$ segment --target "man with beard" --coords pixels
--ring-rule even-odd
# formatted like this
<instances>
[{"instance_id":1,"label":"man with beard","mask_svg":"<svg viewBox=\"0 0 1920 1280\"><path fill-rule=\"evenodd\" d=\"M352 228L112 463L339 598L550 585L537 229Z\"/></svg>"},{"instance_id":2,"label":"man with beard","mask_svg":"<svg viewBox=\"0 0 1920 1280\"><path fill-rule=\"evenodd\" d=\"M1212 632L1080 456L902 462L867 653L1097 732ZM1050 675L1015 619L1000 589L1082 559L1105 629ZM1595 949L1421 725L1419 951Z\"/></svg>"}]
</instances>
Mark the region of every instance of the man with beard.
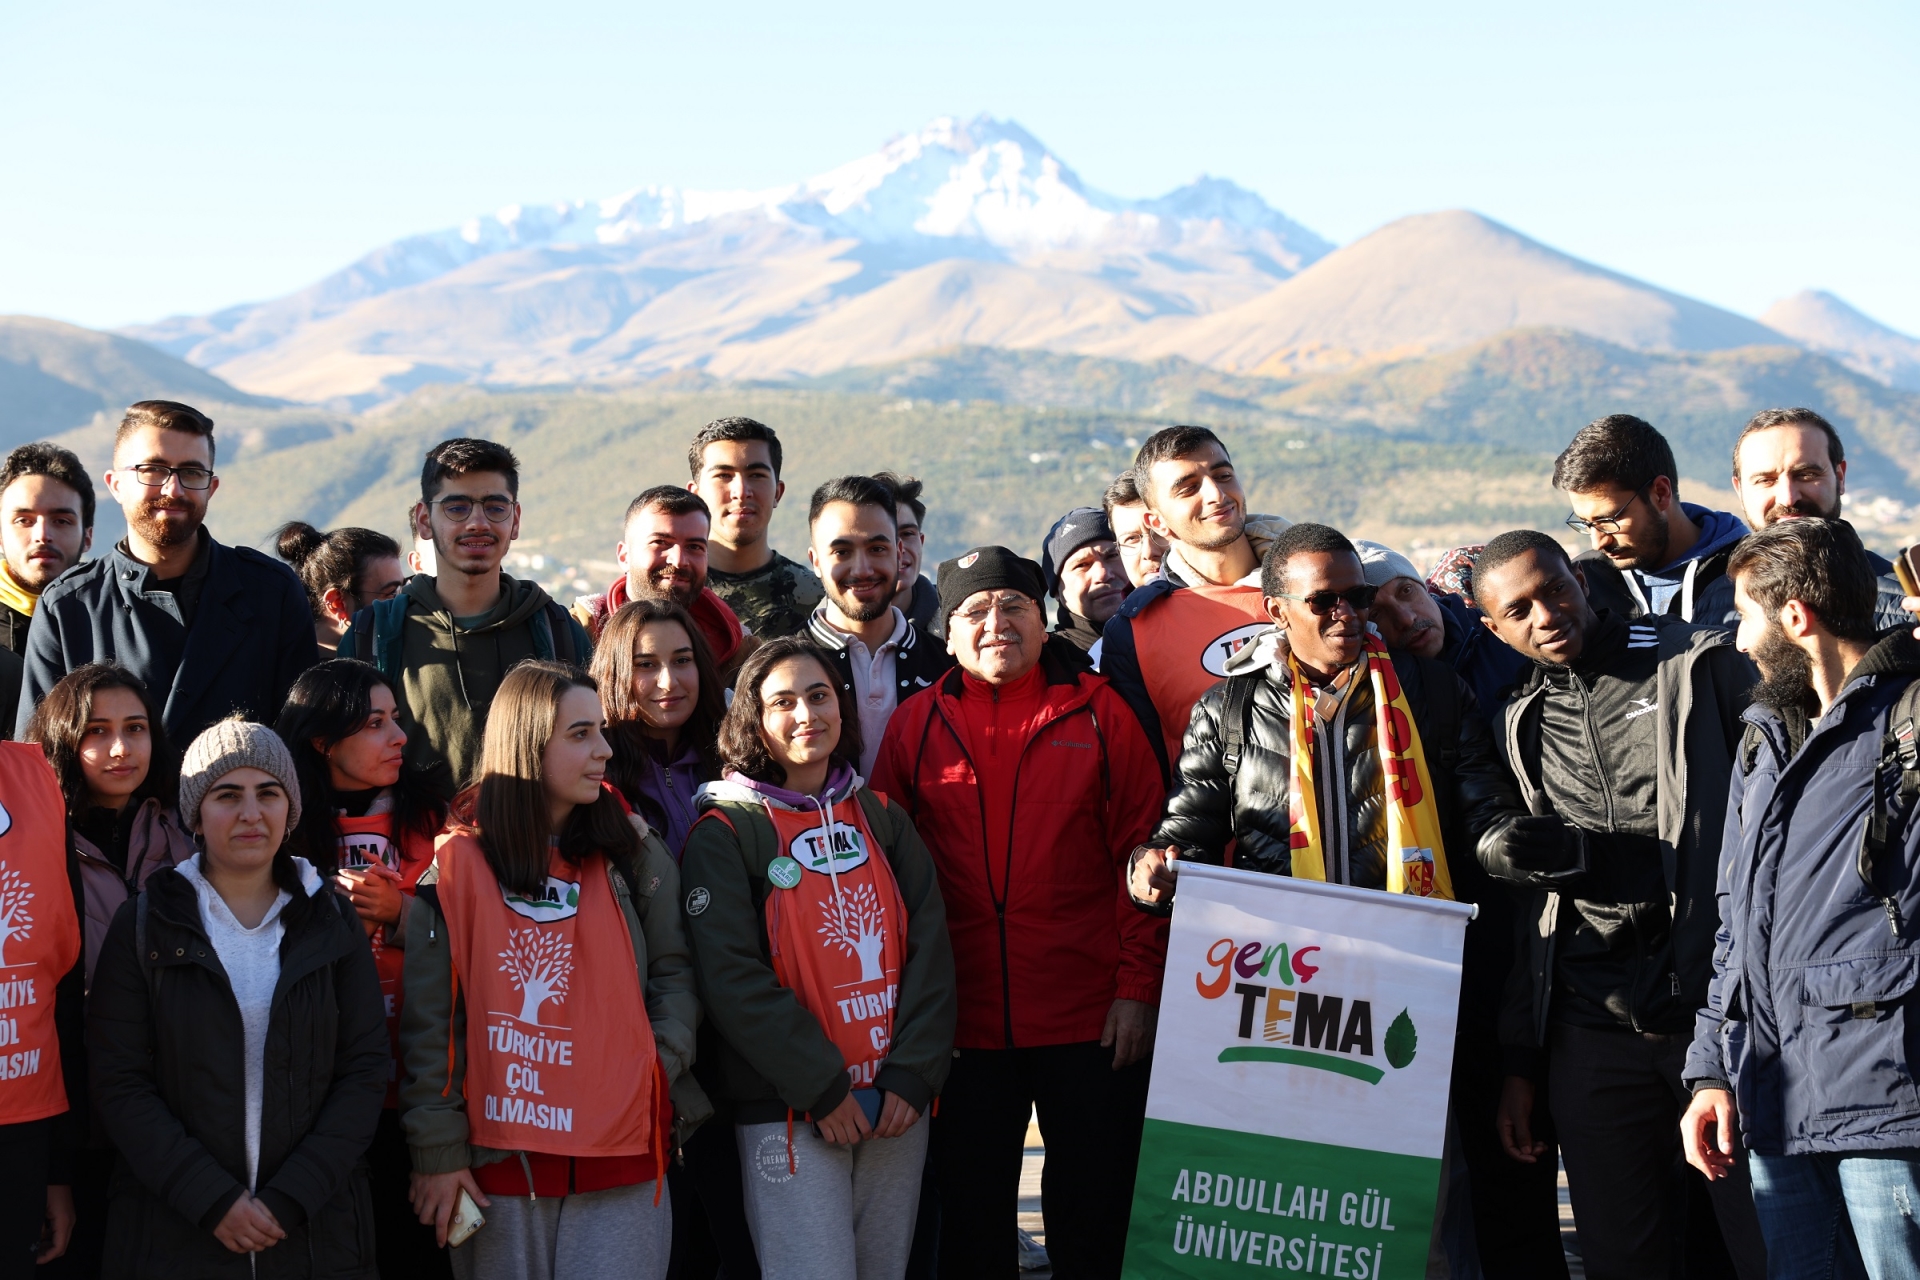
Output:
<instances>
[{"instance_id":1,"label":"man with beard","mask_svg":"<svg viewBox=\"0 0 1920 1280\"><path fill-rule=\"evenodd\" d=\"M1120 609L1130 591L1120 552L1107 517L1100 508L1078 507L1065 514L1052 526L1043 543L1042 569L1048 594L1060 604L1053 633L1067 640L1096 667L1103 625Z\"/></svg>"},{"instance_id":2,"label":"man with beard","mask_svg":"<svg viewBox=\"0 0 1920 1280\"><path fill-rule=\"evenodd\" d=\"M812 496L809 513L810 557L826 596L809 620L808 633L828 654L843 688L851 690L858 709L862 744L861 774L871 776L886 726L899 703L931 685L954 664L951 655L937 642L926 639L893 602L899 569L894 491L872 476L843 476L821 485Z\"/></svg>"},{"instance_id":3,"label":"man with beard","mask_svg":"<svg viewBox=\"0 0 1920 1280\"><path fill-rule=\"evenodd\" d=\"M508 669L528 658L586 664L592 646L584 627L535 583L513 580L499 568L520 529L517 457L503 445L482 439L456 438L438 443L426 455L421 478L421 500L412 510L415 534L432 542L436 575L414 575L398 595L358 612L337 651L380 667L394 691L398 717L407 722L406 763L446 796L474 781L486 714Z\"/></svg>"},{"instance_id":4,"label":"man with beard","mask_svg":"<svg viewBox=\"0 0 1920 1280\"><path fill-rule=\"evenodd\" d=\"M616 549L616 561L625 572L606 592L577 598L571 612L596 644L607 618L632 599L669 599L687 609L707 642L717 668L728 681L745 654L743 627L732 611L708 586L707 552L710 523L708 507L700 496L678 486L660 485L643 492L630 503L623 521L623 537Z\"/></svg>"},{"instance_id":5,"label":"man with beard","mask_svg":"<svg viewBox=\"0 0 1920 1280\"><path fill-rule=\"evenodd\" d=\"M174 741L189 742L211 723L237 713L259 721L276 716L295 678L319 659L305 588L289 567L251 548L220 545L203 527L209 501L218 488L212 420L190 406L170 401L142 401L130 406L117 431L106 486L125 514L128 536L103 558L76 566L42 591L29 632L17 727L21 731L36 705L67 672L90 662L116 662L139 676L163 709L165 731Z\"/></svg>"},{"instance_id":6,"label":"man with beard","mask_svg":"<svg viewBox=\"0 0 1920 1280\"><path fill-rule=\"evenodd\" d=\"M713 520L708 543L709 584L752 634L764 638L794 634L806 627L810 611L822 599L819 579L802 565L774 551L769 540L770 521L786 490L781 477L783 457L780 441L772 428L748 417L728 417L711 422L696 435L687 452L691 478L687 488L705 500Z\"/></svg>"},{"instance_id":7,"label":"man with beard","mask_svg":"<svg viewBox=\"0 0 1920 1280\"><path fill-rule=\"evenodd\" d=\"M922 498L924 486L920 479L891 472L878 472L874 477L893 490L896 506L897 538L901 566L893 603L902 610L920 633L945 640L945 619L939 607L939 594L935 581L921 571L925 550L925 520L927 508Z\"/></svg>"},{"instance_id":8,"label":"man with beard","mask_svg":"<svg viewBox=\"0 0 1920 1280\"><path fill-rule=\"evenodd\" d=\"M0 595L0 731L10 732L17 713L29 627L41 593L59 575L78 562L91 545L95 508L95 492L80 460L68 450L42 441L16 447L0 466Z\"/></svg>"},{"instance_id":9,"label":"man with beard","mask_svg":"<svg viewBox=\"0 0 1920 1280\"><path fill-rule=\"evenodd\" d=\"M1874 619L1877 589L1857 538L1845 523L1806 516L1767 525L1744 542L1730 565L1740 618L1738 643L1761 668L1731 794L1719 876L1723 931L1684 1072L1694 1097L1681 1125L1688 1160L1716 1182L1733 1172L1738 1147L1748 1152L1756 1207L1774 1275L1920 1276L1920 1240L1910 1208L1920 1197L1920 1103L1915 1097L1910 996L1920 955L1920 893L1919 748L1920 643L1903 627L1878 637Z\"/></svg>"},{"instance_id":10,"label":"man with beard","mask_svg":"<svg viewBox=\"0 0 1920 1280\"><path fill-rule=\"evenodd\" d=\"M1478 856L1491 875L1527 891L1527 950L1511 977L1500 1030L1508 1068L1498 1127L1509 1156L1528 1164L1548 1155L1531 1124L1538 1081L1543 1079L1565 1166L1587 1274L1597 1280L1632 1280L1664 1274L1677 1251L1699 1258L1728 1249L1741 1280L1760 1280L1767 1272L1744 1176L1712 1183L1713 1213L1689 1211L1702 1183L1678 1166L1678 1117L1688 1102L1681 1075L1695 1011L1705 1004L1717 926L1715 883L1729 788L1754 675L1726 629L1690 624L1663 614L1632 621L1589 604L1586 577L1547 534L1521 529L1494 538L1479 556L1472 580L1485 625L1533 665L1499 715L1493 735L1527 813L1482 835Z\"/></svg>"},{"instance_id":11,"label":"man with beard","mask_svg":"<svg viewBox=\"0 0 1920 1280\"><path fill-rule=\"evenodd\" d=\"M1271 626L1227 662L1229 679L1203 694L1193 711L1167 812L1133 862L1130 883L1136 901L1158 909L1170 904L1177 882L1169 863L1184 859L1221 864L1231 844L1235 868L1478 903L1489 914L1468 928L1451 1096L1447 1208L1439 1240L1458 1274L1473 1274L1474 1242L1490 1277L1536 1277L1551 1274L1561 1259L1553 1171L1516 1171L1490 1140L1501 1087L1497 1024L1512 945L1512 916L1505 897L1473 859L1474 842L1491 826L1515 821L1517 806L1470 689L1446 662L1389 647L1369 631L1366 616L1377 595L1354 544L1327 525L1298 524L1279 534L1263 562L1263 606ZM1414 730L1401 758L1417 757L1432 784L1430 805L1401 806L1388 791L1390 753L1379 727L1390 715ZM1462 1156L1474 1189L1466 1196L1454 1154Z\"/></svg>"},{"instance_id":12,"label":"man with beard","mask_svg":"<svg viewBox=\"0 0 1920 1280\"><path fill-rule=\"evenodd\" d=\"M1131 587L1137 589L1157 576L1167 548L1166 541L1146 525L1146 504L1139 491L1133 470L1129 469L1116 477L1105 492L1103 505L1121 555L1124 571Z\"/></svg>"},{"instance_id":13,"label":"man with beard","mask_svg":"<svg viewBox=\"0 0 1920 1280\"><path fill-rule=\"evenodd\" d=\"M1444 661L1471 686L1484 714L1493 716L1525 668L1526 661L1487 631L1466 599L1430 587L1407 557L1380 542L1356 541L1367 582L1378 591L1366 618L1379 631L1388 648L1404 648L1420 657Z\"/></svg>"},{"instance_id":14,"label":"man with beard","mask_svg":"<svg viewBox=\"0 0 1920 1280\"><path fill-rule=\"evenodd\" d=\"M1146 526L1169 542L1159 577L1133 593L1104 627L1100 668L1139 717L1169 780L1194 703L1225 674L1225 661L1253 636L1271 628L1262 602L1261 559L1274 538L1290 523L1276 517L1248 517L1241 481L1225 448L1211 430L1194 426L1174 426L1155 433L1141 446L1132 469L1146 506Z\"/></svg>"},{"instance_id":15,"label":"man with beard","mask_svg":"<svg viewBox=\"0 0 1920 1280\"><path fill-rule=\"evenodd\" d=\"M1727 558L1746 530L1736 516L1679 500L1677 467L1670 445L1656 429L1640 418L1614 413L1585 426L1555 461L1552 484L1567 493L1573 511L1566 525L1591 538L1592 549L1578 557L1596 604L1628 619L1663 614L1710 625L1733 626L1732 588L1724 576Z\"/></svg>"},{"instance_id":16,"label":"man with beard","mask_svg":"<svg viewBox=\"0 0 1920 1280\"><path fill-rule=\"evenodd\" d=\"M1733 485L1748 525L1756 531L1782 520L1803 517L1841 520L1847 467L1842 441L1834 427L1821 415L1806 407L1764 410L1748 421L1733 448ZM1879 628L1910 625L1913 621L1890 560L1870 550L1863 551L1877 580L1875 619Z\"/></svg>"}]
</instances>

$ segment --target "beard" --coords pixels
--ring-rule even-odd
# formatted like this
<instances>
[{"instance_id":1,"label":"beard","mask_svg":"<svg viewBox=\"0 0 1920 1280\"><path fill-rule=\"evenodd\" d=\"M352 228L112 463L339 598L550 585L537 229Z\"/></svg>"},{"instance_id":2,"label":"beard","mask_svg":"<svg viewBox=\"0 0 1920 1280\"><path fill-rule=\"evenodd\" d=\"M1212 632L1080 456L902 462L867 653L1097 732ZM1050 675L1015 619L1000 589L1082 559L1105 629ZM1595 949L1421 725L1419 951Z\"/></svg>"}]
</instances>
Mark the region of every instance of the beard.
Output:
<instances>
[{"instance_id":1,"label":"beard","mask_svg":"<svg viewBox=\"0 0 1920 1280\"><path fill-rule=\"evenodd\" d=\"M168 510L187 513L189 519L182 522L170 522L161 516L162 509L156 502L148 501L139 504L127 517L128 526L144 541L155 547L168 548L183 545L194 540L204 519L204 513L191 507L175 507Z\"/></svg>"},{"instance_id":2,"label":"beard","mask_svg":"<svg viewBox=\"0 0 1920 1280\"><path fill-rule=\"evenodd\" d=\"M896 581L887 583L887 590L871 603L864 603L848 589L852 584L841 585L827 582L827 591L838 611L851 621L863 623L877 620L892 610Z\"/></svg>"},{"instance_id":3,"label":"beard","mask_svg":"<svg viewBox=\"0 0 1920 1280\"><path fill-rule=\"evenodd\" d=\"M1778 712L1805 707L1812 692L1812 658L1788 638L1777 621L1769 625L1756 645L1751 655L1762 676L1761 682L1753 688L1751 696L1754 702Z\"/></svg>"},{"instance_id":4,"label":"beard","mask_svg":"<svg viewBox=\"0 0 1920 1280\"><path fill-rule=\"evenodd\" d=\"M1637 571L1644 571L1658 568L1666 563L1671 539L1670 518L1664 513L1652 509L1648 502L1651 518L1650 536L1643 549L1634 551L1633 556L1627 567Z\"/></svg>"},{"instance_id":5,"label":"beard","mask_svg":"<svg viewBox=\"0 0 1920 1280\"><path fill-rule=\"evenodd\" d=\"M1822 508L1809 499L1802 499L1785 506L1776 506L1766 513L1766 525L1775 524L1782 519L1802 516L1832 520L1841 519L1843 507L1837 496L1832 508Z\"/></svg>"},{"instance_id":6,"label":"beard","mask_svg":"<svg viewBox=\"0 0 1920 1280\"><path fill-rule=\"evenodd\" d=\"M704 576L696 577L676 574L672 569L664 569L655 572L644 581L642 594L653 599L668 600L683 607L690 607L706 585Z\"/></svg>"},{"instance_id":7,"label":"beard","mask_svg":"<svg viewBox=\"0 0 1920 1280\"><path fill-rule=\"evenodd\" d=\"M1178 542L1202 551L1218 550L1230 546L1245 534L1245 512L1241 510L1232 524L1224 529L1197 520L1189 523L1188 527L1179 533Z\"/></svg>"}]
</instances>

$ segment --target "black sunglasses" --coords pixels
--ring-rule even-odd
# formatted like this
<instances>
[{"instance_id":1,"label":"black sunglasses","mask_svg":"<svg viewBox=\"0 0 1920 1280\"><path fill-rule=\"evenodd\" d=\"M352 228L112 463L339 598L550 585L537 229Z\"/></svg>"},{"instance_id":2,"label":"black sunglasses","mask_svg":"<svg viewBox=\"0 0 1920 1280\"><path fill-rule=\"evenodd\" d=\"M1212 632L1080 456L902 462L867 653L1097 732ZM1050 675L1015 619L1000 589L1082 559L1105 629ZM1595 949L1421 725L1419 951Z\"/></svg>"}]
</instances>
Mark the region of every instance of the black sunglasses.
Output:
<instances>
[{"instance_id":1,"label":"black sunglasses","mask_svg":"<svg viewBox=\"0 0 1920 1280\"><path fill-rule=\"evenodd\" d=\"M1327 589L1301 595L1281 592L1278 597L1303 603L1317 616L1325 616L1333 612L1339 602L1344 601L1357 613L1364 613L1372 606L1379 589L1368 584L1342 591Z\"/></svg>"}]
</instances>

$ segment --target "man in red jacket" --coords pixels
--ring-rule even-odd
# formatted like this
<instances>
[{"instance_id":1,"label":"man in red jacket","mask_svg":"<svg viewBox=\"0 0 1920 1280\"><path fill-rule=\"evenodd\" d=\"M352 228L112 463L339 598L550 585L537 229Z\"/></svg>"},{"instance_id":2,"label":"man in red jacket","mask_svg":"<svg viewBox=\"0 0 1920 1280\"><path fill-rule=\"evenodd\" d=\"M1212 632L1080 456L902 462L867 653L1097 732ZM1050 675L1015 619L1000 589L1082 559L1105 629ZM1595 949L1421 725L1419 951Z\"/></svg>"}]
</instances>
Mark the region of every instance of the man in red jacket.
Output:
<instances>
[{"instance_id":1,"label":"man in red jacket","mask_svg":"<svg viewBox=\"0 0 1920 1280\"><path fill-rule=\"evenodd\" d=\"M667 598L687 609L709 645L717 668L727 680L745 657L744 628L729 606L708 586L707 547L711 524L708 506L700 496L677 486L662 485L646 490L629 504L615 558L624 572L604 593L576 598L572 613L596 643L607 619L628 601L644 598Z\"/></svg>"},{"instance_id":2,"label":"man in red jacket","mask_svg":"<svg viewBox=\"0 0 1920 1280\"><path fill-rule=\"evenodd\" d=\"M1157 759L1137 719L1104 679L1055 649L1046 634L1045 585L1039 566L1002 548L984 546L939 566L940 607L958 668L900 706L887 726L871 785L905 807L935 857L960 983L955 1058L932 1131L932 1157L942 1199L941 1275L1013 1275L1019 1175L1027 1120L1036 1109L1047 1153L1043 1200L1053 1272L1063 1280L1119 1275L1146 1096L1148 1061L1166 947L1166 924L1133 909L1122 875L1130 852L1154 828L1164 801Z\"/></svg>"}]
</instances>

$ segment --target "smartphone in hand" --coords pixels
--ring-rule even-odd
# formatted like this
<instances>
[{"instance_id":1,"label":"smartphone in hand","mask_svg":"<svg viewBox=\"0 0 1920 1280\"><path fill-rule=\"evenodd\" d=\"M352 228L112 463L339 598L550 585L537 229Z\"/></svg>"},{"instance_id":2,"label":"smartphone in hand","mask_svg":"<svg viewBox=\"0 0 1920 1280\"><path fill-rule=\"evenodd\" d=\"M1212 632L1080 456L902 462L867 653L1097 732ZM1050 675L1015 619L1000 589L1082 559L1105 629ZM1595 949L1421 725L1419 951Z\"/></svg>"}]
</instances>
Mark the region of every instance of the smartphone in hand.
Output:
<instances>
[{"instance_id":1,"label":"smartphone in hand","mask_svg":"<svg viewBox=\"0 0 1920 1280\"><path fill-rule=\"evenodd\" d=\"M447 1240L450 1247L459 1247L486 1225L486 1219L469 1193L463 1187L460 1191L453 1216L449 1223Z\"/></svg>"},{"instance_id":2,"label":"smartphone in hand","mask_svg":"<svg viewBox=\"0 0 1920 1280\"><path fill-rule=\"evenodd\" d=\"M1920 544L1901 549L1894 558L1893 563L1896 576L1905 595L1911 597L1920 596Z\"/></svg>"}]
</instances>

